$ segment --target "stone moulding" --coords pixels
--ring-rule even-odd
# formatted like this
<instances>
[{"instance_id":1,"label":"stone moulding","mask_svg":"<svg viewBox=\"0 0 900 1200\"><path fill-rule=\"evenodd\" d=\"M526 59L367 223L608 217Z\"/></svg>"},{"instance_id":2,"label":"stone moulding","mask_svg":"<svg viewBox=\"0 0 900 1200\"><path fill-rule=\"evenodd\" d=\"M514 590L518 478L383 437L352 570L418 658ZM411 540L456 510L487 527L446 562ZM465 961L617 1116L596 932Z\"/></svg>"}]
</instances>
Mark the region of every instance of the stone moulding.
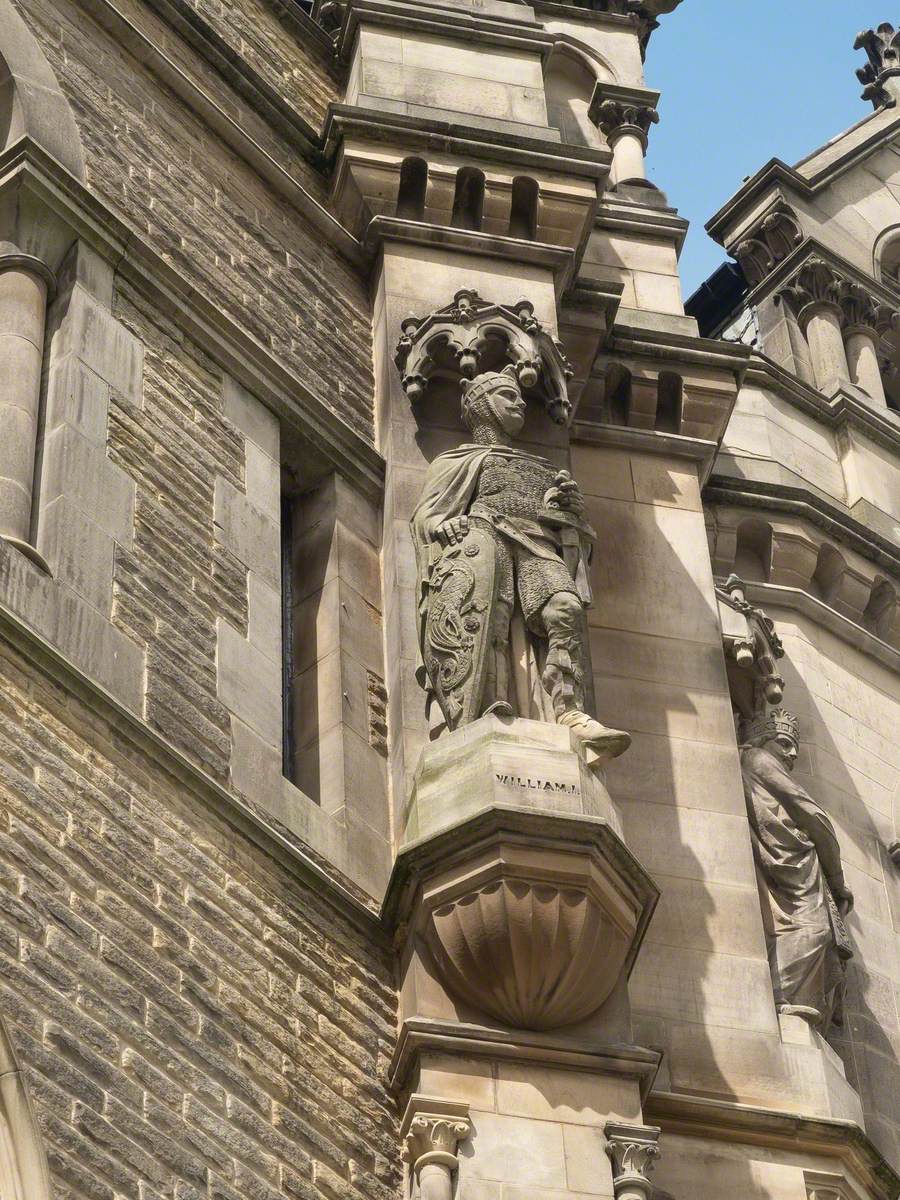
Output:
<instances>
[{"instance_id":1,"label":"stone moulding","mask_svg":"<svg viewBox=\"0 0 900 1200\"><path fill-rule=\"evenodd\" d=\"M605 820L494 807L401 851L387 895L385 916L427 945L448 992L509 1028L536 1030L564 1028L585 1019L603 1004L623 973L629 973L659 891Z\"/></svg>"},{"instance_id":2,"label":"stone moulding","mask_svg":"<svg viewBox=\"0 0 900 1200\"><path fill-rule=\"evenodd\" d=\"M595 1041L580 1034L577 1038L564 1033L512 1031L467 1023L412 1017L403 1022L388 1072L389 1086L393 1092L400 1093L406 1085L420 1056L428 1052L520 1062L532 1062L577 1070L593 1074L614 1076L637 1083L643 1103L651 1091L663 1057L662 1051L643 1047Z\"/></svg>"},{"instance_id":3,"label":"stone moulding","mask_svg":"<svg viewBox=\"0 0 900 1200\"><path fill-rule=\"evenodd\" d=\"M663 1138L669 1135L726 1142L731 1145L759 1146L791 1155L807 1154L819 1161L823 1158L839 1161L871 1200L896 1200L900 1193L900 1177L869 1139L862 1128L854 1122L835 1118L813 1118L788 1112L654 1090L644 1106L644 1117L660 1126Z\"/></svg>"}]
</instances>

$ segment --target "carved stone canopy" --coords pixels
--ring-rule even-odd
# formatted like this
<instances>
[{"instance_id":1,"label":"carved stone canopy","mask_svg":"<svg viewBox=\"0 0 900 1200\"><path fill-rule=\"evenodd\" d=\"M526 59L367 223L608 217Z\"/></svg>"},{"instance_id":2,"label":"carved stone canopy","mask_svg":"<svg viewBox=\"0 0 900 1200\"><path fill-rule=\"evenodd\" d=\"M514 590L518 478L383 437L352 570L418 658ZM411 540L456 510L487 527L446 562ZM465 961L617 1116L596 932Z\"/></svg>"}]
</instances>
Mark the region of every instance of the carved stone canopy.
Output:
<instances>
[{"instance_id":1,"label":"carved stone canopy","mask_svg":"<svg viewBox=\"0 0 900 1200\"><path fill-rule=\"evenodd\" d=\"M566 424L572 415L566 383L573 373L562 346L537 319L531 302L524 299L509 307L484 301L475 290L464 289L456 293L452 302L423 318L409 317L402 324L402 333L394 359L401 374L403 388L412 403L423 399L430 380L435 373L448 373L462 379L471 379L480 373L512 364L523 392L539 396L553 421Z\"/></svg>"},{"instance_id":2,"label":"carved stone canopy","mask_svg":"<svg viewBox=\"0 0 900 1200\"><path fill-rule=\"evenodd\" d=\"M857 70L857 77L864 86L862 98L871 101L875 109L895 106L896 98L886 86L887 81L900 75L900 34L891 23L885 22L876 28L861 32L854 43L854 49L866 51L869 61L864 67Z\"/></svg>"}]
</instances>

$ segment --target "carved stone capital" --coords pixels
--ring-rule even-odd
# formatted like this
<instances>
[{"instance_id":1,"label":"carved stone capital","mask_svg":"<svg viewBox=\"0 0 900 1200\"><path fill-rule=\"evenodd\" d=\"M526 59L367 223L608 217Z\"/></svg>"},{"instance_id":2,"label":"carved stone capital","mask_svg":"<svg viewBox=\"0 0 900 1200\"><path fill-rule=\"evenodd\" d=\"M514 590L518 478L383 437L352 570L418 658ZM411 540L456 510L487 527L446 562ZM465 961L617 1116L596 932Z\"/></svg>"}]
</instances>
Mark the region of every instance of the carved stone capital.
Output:
<instances>
[{"instance_id":1,"label":"carved stone capital","mask_svg":"<svg viewBox=\"0 0 900 1200\"><path fill-rule=\"evenodd\" d=\"M840 302L842 279L824 259L812 257L801 266L791 281L778 294L791 308L804 328L810 317L823 306L829 306L843 321L843 315Z\"/></svg>"},{"instance_id":2,"label":"carved stone capital","mask_svg":"<svg viewBox=\"0 0 900 1200\"><path fill-rule=\"evenodd\" d=\"M402 1127L403 1141L402 1158L417 1176L428 1166L436 1166L444 1169L448 1182L450 1176L458 1167L457 1151L459 1144L469 1136L472 1128L467 1104L413 1095L410 1099Z\"/></svg>"},{"instance_id":3,"label":"carved stone capital","mask_svg":"<svg viewBox=\"0 0 900 1200\"><path fill-rule=\"evenodd\" d=\"M650 127L660 121L656 108L648 105L631 104L611 99L603 100L596 111L596 124L612 145L620 137L629 133L639 137L643 144L645 151L648 145Z\"/></svg>"},{"instance_id":4,"label":"carved stone capital","mask_svg":"<svg viewBox=\"0 0 900 1200\"><path fill-rule=\"evenodd\" d=\"M893 106L896 102L895 97L886 85L888 80L900 76L900 34L891 23L885 22L876 28L861 32L855 40L854 49L866 51L869 61L864 67L857 70L857 77L864 86L862 98L871 101L875 109Z\"/></svg>"},{"instance_id":5,"label":"carved stone capital","mask_svg":"<svg viewBox=\"0 0 900 1200\"><path fill-rule=\"evenodd\" d=\"M734 253L751 287L755 287L780 263L789 255L802 240L802 232L794 213L786 206L781 206L766 215L736 247Z\"/></svg>"},{"instance_id":6,"label":"carved stone capital","mask_svg":"<svg viewBox=\"0 0 900 1200\"><path fill-rule=\"evenodd\" d=\"M616 1200L647 1200L653 1190L649 1177L660 1154L659 1141L661 1130L657 1127L610 1123L605 1128L607 1147L613 1166L613 1183Z\"/></svg>"}]
</instances>

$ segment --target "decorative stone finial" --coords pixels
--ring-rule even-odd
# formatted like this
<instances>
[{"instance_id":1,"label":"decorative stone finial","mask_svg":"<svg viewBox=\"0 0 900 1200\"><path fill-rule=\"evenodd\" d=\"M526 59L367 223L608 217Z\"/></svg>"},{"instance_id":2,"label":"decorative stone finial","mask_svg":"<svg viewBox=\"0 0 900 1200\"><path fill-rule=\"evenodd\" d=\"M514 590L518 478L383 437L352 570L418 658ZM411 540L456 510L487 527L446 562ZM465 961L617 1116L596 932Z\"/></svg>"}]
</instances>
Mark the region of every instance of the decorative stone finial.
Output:
<instances>
[{"instance_id":1,"label":"decorative stone finial","mask_svg":"<svg viewBox=\"0 0 900 1200\"><path fill-rule=\"evenodd\" d=\"M605 1128L607 1151L613 1163L613 1185L616 1200L647 1200L653 1192L649 1177L660 1154L659 1142L660 1128L609 1122Z\"/></svg>"},{"instance_id":2,"label":"decorative stone finial","mask_svg":"<svg viewBox=\"0 0 900 1200\"><path fill-rule=\"evenodd\" d=\"M853 49L866 51L870 62L856 72L858 79L864 84L863 99L871 101L875 109L892 107L897 103L893 86L887 87L887 82L900 76L900 35L890 23L886 22L873 29L858 33Z\"/></svg>"}]
</instances>

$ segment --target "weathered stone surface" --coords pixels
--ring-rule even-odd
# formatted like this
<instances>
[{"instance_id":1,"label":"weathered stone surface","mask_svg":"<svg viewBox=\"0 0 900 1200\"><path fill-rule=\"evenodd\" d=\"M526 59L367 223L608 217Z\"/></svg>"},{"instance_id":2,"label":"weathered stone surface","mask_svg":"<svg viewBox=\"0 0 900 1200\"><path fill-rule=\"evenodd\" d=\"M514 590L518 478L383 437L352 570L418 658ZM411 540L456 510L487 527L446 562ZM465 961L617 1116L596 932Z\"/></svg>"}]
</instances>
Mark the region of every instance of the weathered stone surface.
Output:
<instances>
[{"instance_id":1,"label":"weathered stone surface","mask_svg":"<svg viewBox=\"0 0 900 1200\"><path fill-rule=\"evenodd\" d=\"M98 1197L283 1196L389 1198L397 1193L396 1116L377 1074L393 1038L393 991L386 945L339 915L327 898L283 873L246 843L238 854L235 830L147 758L132 751L79 703L44 680L5 646L0 651L0 875L3 880L0 1004L39 1118L56 1194Z\"/></svg>"}]
</instances>

